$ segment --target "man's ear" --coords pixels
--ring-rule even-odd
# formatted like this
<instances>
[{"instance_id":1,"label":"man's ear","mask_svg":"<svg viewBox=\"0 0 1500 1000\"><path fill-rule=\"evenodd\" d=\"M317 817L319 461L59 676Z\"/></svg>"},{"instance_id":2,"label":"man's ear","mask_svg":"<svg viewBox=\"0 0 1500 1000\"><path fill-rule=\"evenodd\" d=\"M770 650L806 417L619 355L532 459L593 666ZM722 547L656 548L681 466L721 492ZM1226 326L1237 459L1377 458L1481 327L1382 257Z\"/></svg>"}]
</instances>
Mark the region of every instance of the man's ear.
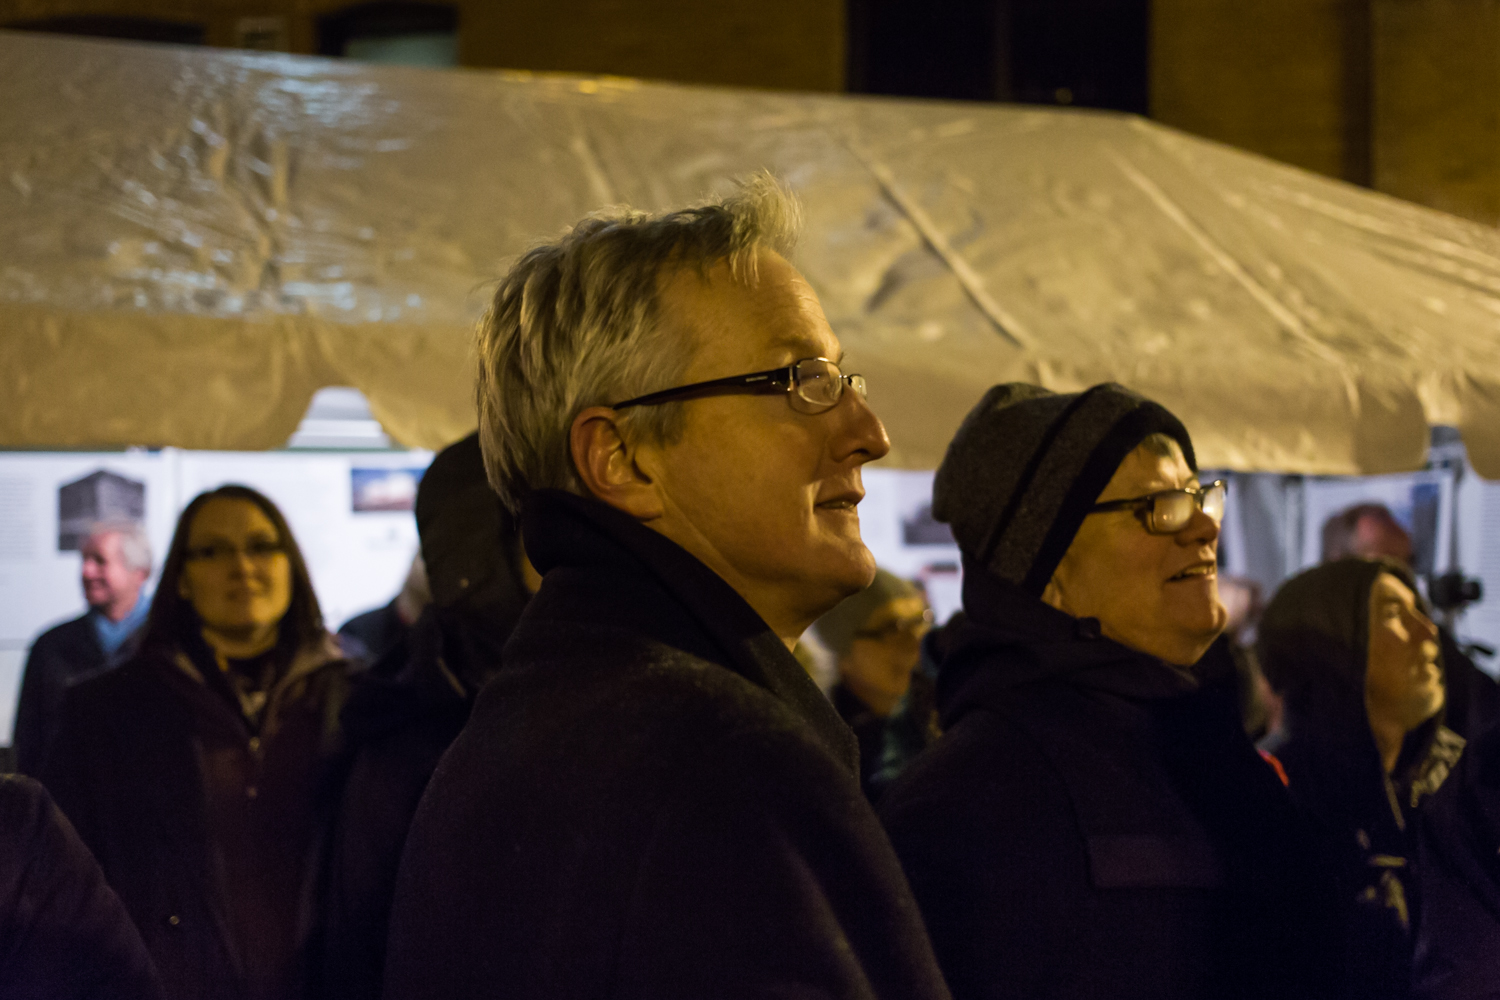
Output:
<instances>
[{"instance_id":1,"label":"man's ear","mask_svg":"<svg viewBox=\"0 0 1500 1000\"><path fill-rule=\"evenodd\" d=\"M637 461L639 449L625 432L621 416L610 407L596 406L585 409L576 416L570 430L570 447L574 465L582 482L594 496L642 521L649 521L662 516L664 509L656 483L642 471Z\"/></svg>"}]
</instances>

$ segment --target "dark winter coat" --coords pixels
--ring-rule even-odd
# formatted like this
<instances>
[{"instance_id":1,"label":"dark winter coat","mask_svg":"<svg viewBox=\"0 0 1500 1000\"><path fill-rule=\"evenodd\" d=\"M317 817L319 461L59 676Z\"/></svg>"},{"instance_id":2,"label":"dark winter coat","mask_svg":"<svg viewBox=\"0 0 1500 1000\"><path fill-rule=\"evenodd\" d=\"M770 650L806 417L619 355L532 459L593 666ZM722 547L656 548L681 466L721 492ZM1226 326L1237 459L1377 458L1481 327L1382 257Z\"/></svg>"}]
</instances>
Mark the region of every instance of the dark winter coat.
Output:
<instances>
[{"instance_id":1,"label":"dark winter coat","mask_svg":"<svg viewBox=\"0 0 1500 1000\"><path fill-rule=\"evenodd\" d=\"M346 755L339 812L330 846L329 881L325 897L322 992L339 1000L380 1000L390 912L402 853L416 808L439 760L467 722L479 686L500 665L502 646L515 618L475 627L459 609L428 605L404 642L392 650L399 660L385 659L357 679L342 716ZM497 644L486 641L491 634L503 641Z\"/></svg>"},{"instance_id":2,"label":"dark winter coat","mask_svg":"<svg viewBox=\"0 0 1500 1000\"><path fill-rule=\"evenodd\" d=\"M439 766L409 834L392 919L385 997L636 998L770 997L935 998L947 996L895 858L858 786L855 740L790 652L724 581L671 541L602 503L552 491L532 495L522 519L526 551L545 578L506 649L503 670L481 693L469 724Z\"/></svg>"},{"instance_id":3,"label":"dark winter coat","mask_svg":"<svg viewBox=\"0 0 1500 1000\"><path fill-rule=\"evenodd\" d=\"M55 737L64 694L71 684L100 672L110 663L122 662L135 652L135 639L128 640L114 658L106 657L89 613L42 633L33 644L27 658L17 705L12 743L17 771L34 776L42 772L46 755Z\"/></svg>"},{"instance_id":4,"label":"dark winter coat","mask_svg":"<svg viewBox=\"0 0 1500 1000\"><path fill-rule=\"evenodd\" d=\"M1418 905L1416 880L1410 871L1415 847L1411 822L1421 801L1440 786L1463 749L1463 740L1442 726L1440 715L1408 735L1393 773L1387 776L1369 723L1364 694L1369 629L1368 610L1371 587L1382 572L1399 576L1415 591L1415 582L1396 564L1350 559L1319 566L1283 585L1260 622L1258 642L1262 667L1285 701L1281 730L1263 742L1284 767L1292 795L1320 821L1336 848L1332 859L1343 902L1345 995L1360 1000L1409 997L1412 949L1410 915Z\"/></svg>"},{"instance_id":5,"label":"dark winter coat","mask_svg":"<svg viewBox=\"0 0 1500 1000\"><path fill-rule=\"evenodd\" d=\"M1500 727L1495 727L1467 745L1462 759L1444 784L1424 805L1418 824L1418 871L1421 905L1416 914L1415 994L1425 1000L1495 1000L1500 997Z\"/></svg>"},{"instance_id":6,"label":"dark winter coat","mask_svg":"<svg viewBox=\"0 0 1500 1000\"><path fill-rule=\"evenodd\" d=\"M96 857L141 932L170 997L185 1000L277 1000L298 995L307 976L305 948L314 928L310 894L327 796L322 784L338 746L337 718L347 690L347 668L330 636L320 647L303 650L280 672L260 713L251 719L201 642L193 655L146 650L126 664L71 688L65 700L58 742L47 768L45 782Z\"/></svg>"},{"instance_id":7,"label":"dark winter coat","mask_svg":"<svg viewBox=\"0 0 1500 1000\"><path fill-rule=\"evenodd\" d=\"M161 1000L161 986L141 938L121 903L105 881L97 863L40 784L21 776L0 776L0 996L24 1000Z\"/></svg>"},{"instance_id":8,"label":"dark winter coat","mask_svg":"<svg viewBox=\"0 0 1500 1000\"><path fill-rule=\"evenodd\" d=\"M1193 671L1176 668L1103 638L1095 619L1075 619L977 568L967 568L964 614L945 629L938 696L944 734L885 794L880 811L923 911L938 959L956 999L1313 997L1332 977L1322 966L1330 894L1320 883L1305 824L1276 775L1252 747L1240 726L1231 665L1220 645Z\"/></svg>"}]
</instances>

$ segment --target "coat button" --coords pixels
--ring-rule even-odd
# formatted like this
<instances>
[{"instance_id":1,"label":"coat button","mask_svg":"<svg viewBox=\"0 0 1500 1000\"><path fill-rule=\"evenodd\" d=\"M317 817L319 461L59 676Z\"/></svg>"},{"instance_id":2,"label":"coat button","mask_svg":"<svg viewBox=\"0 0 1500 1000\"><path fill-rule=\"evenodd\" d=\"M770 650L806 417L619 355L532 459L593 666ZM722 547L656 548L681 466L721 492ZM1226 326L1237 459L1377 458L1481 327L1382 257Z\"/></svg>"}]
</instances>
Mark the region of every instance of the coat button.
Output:
<instances>
[{"instance_id":1,"label":"coat button","mask_svg":"<svg viewBox=\"0 0 1500 1000\"><path fill-rule=\"evenodd\" d=\"M246 787L246 794L249 799L256 799L258 795L258 788L253 785Z\"/></svg>"},{"instance_id":2,"label":"coat button","mask_svg":"<svg viewBox=\"0 0 1500 1000\"><path fill-rule=\"evenodd\" d=\"M174 914L167 917L166 922L170 927L178 927L181 922L180 917Z\"/></svg>"},{"instance_id":3,"label":"coat button","mask_svg":"<svg viewBox=\"0 0 1500 1000\"><path fill-rule=\"evenodd\" d=\"M257 736L251 736L248 742L249 750L253 753L259 753L261 748L261 739Z\"/></svg>"}]
</instances>

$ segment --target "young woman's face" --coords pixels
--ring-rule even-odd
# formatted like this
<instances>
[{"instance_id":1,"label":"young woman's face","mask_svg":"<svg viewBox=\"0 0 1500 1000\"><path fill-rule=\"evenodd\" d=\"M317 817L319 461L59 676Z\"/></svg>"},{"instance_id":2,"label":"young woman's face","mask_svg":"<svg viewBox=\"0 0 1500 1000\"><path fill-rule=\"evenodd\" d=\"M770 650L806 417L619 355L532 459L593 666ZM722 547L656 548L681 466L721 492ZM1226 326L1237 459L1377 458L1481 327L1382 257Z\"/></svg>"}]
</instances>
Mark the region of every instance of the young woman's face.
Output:
<instances>
[{"instance_id":1,"label":"young woman's face","mask_svg":"<svg viewBox=\"0 0 1500 1000\"><path fill-rule=\"evenodd\" d=\"M1366 674L1366 705L1373 722L1385 721L1409 732L1434 716L1444 705L1445 691L1439 663L1438 632L1431 620L1423 613L1412 590L1396 576L1384 572L1377 579L1370 592L1368 658Z\"/></svg>"},{"instance_id":2,"label":"young woman's face","mask_svg":"<svg viewBox=\"0 0 1500 1000\"><path fill-rule=\"evenodd\" d=\"M291 601L291 562L273 523L256 504L242 499L214 498L203 505L189 528L187 557L179 584L179 594L190 602L207 629L229 634L251 634L279 624Z\"/></svg>"}]
</instances>

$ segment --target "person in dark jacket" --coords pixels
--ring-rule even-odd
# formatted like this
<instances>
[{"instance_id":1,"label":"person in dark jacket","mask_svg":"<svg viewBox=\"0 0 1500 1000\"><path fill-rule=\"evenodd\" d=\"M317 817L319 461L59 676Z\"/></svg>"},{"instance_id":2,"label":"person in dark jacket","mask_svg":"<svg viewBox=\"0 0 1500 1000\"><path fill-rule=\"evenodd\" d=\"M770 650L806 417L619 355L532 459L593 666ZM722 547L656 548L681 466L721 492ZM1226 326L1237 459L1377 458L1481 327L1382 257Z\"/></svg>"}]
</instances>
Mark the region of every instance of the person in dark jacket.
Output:
<instances>
[{"instance_id":1,"label":"person in dark jacket","mask_svg":"<svg viewBox=\"0 0 1500 1000\"><path fill-rule=\"evenodd\" d=\"M957 999L1315 997L1329 982L1328 902L1307 822L1241 728L1232 663L1217 638L1227 618L1214 586L1223 485L1198 483L1191 439L1167 410L1114 384L1062 396L1024 383L990 389L956 433L934 481L934 516L951 524L964 559L964 611L943 629L938 694L944 734L885 794L880 811L923 911L940 964Z\"/></svg>"},{"instance_id":2,"label":"person in dark jacket","mask_svg":"<svg viewBox=\"0 0 1500 1000\"><path fill-rule=\"evenodd\" d=\"M1267 678L1285 703L1282 728L1264 743L1285 768L1291 793L1323 821L1338 845L1337 868L1345 910L1346 995L1352 998L1407 997L1411 978L1410 914L1414 907L1416 883L1408 866L1414 854L1410 824L1421 801L1439 787L1462 751L1463 740L1442 725L1443 691L1437 628L1426 615L1409 569L1396 561L1350 558L1312 568L1282 585L1268 607L1258 630L1258 654Z\"/></svg>"},{"instance_id":3,"label":"person in dark jacket","mask_svg":"<svg viewBox=\"0 0 1500 1000\"><path fill-rule=\"evenodd\" d=\"M357 679L342 714L348 769L332 843L323 964L323 992L340 1000L380 1000L389 916L401 854L414 812L437 763L467 721L476 694L500 667L503 647L530 595L532 584L514 520L487 483L477 435L472 435L438 453L420 483L415 513L433 598L404 642Z\"/></svg>"},{"instance_id":4,"label":"person in dark jacket","mask_svg":"<svg viewBox=\"0 0 1500 1000\"><path fill-rule=\"evenodd\" d=\"M143 528L133 524L101 524L94 526L80 546L82 587L89 610L82 616L45 631L35 640L28 654L17 704L12 744L18 771L34 776L41 773L46 755L55 737L58 712L68 686L133 656L150 604L143 591L151 572L151 549Z\"/></svg>"},{"instance_id":5,"label":"person in dark jacket","mask_svg":"<svg viewBox=\"0 0 1500 1000\"><path fill-rule=\"evenodd\" d=\"M831 702L859 740L861 781L872 802L916 754L937 736L929 679L916 674L921 658L921 641L930 629L933 615L924 596L913 583L880 569L870 587L845 600L817 621L814 627L822 643L835 658L839 678L829 693ZM887 762L888 742L893 752ZM893 735L893 726L903 730Z\"/></svg>"},{"instance_id":6,"label":"person in dark jacket","mask_svg":"<svg viewBox=\"0 0 1500 1000\"><path fill-rule=\"evenodd\" d=\"M408 652L405 647L421 614L431 599L427 569L420 553L413 560L400 592L387 605L355 615L340 627L337 634L342 649L348 658L369 666L389 656L396 660L404 659Z\"/></svg>"},{"instance_id":7,"label":"person in dark jacket","mask_svg":"<svg viewBox=\"0 0 1500 1000\"><path fill-rule=\"evenodd\" d=\"M1421 903L1415 914L1415 995L1423 1000L1495 1000L1500 997L1500 728L1496 726L1465 746L1463 756L1441 788L1425 803L1418 816L1418 859L1416 867Z\"/></svg>"},{"instance_id":8,"label":"person in dark jacket","mask_svg":"<svg viewBox=\"0 0 1500 1000\"><path fill-rule=\"evenodd\" d=\"M106 883L97 863L43 788L33 780L19 776L0 776L0 997L54 1000L161 1000L162 988L143 942L120 901Z\"/></svg>"},{"instance_id":9,"label":"person in dark jacket","mask_svg":"<svg viewBox=\"0 0 1500 1000\"><path fill-rule=\"evenodd\" d=\"M321 783L338 748L338 716L348 687L348 666L327 631L301 553L283 517L271 501L245 486L224 486L195 497L179 518L139 654L123 666L71 687L64 702L58 741L43 780L88 845L140 931L170 997L185 1000L279 1000L299 995L307 978L316 850L328 795Z\"/></svg>"},{"instance_id":10,"label":"person in dark jacket","mask_svg":"<svg viewBox=\"0 0 1500 1000\"><path fill-rule=\"evenodd\" d=\"M500 673L481 691L469 723L437 768L408 835L392 913L385 997L591 998L815 997L924 999L947 996L900 868L858 784L856 741L790 650L817 617L873 579L874 561L858 534L861 466L889 450L884 429L863 400L863 380L838 369L839 347L811 289L785 258L795 232L796 207L770 178L757 179L729 200L659 217L623 212L585 220L557 242L528 252L502 282L480 336L480 437L491 482L510 507L520 506L525 551L544 578L505 649Z\"/></svg>"},{"instance_id":11,"label":"person in dark jacket","mask_svg":"<svg viewBox=\"0 0 1500 1000\"><path fill-rule=\"evenodd\" d=\"M1339 512L1325 521L1322 531L1322 560L1326 563L1352 557L1367 559L1391 559L1410 570L1414 567L1414 546L1410 535L1386 506L1376 503L1361 503ZM1461 737L1468 738L1500 723L1500 684L1475 664L1450 627L1438 626L1445 695L1444 724Z\"/></svg>"}]
</instances>

